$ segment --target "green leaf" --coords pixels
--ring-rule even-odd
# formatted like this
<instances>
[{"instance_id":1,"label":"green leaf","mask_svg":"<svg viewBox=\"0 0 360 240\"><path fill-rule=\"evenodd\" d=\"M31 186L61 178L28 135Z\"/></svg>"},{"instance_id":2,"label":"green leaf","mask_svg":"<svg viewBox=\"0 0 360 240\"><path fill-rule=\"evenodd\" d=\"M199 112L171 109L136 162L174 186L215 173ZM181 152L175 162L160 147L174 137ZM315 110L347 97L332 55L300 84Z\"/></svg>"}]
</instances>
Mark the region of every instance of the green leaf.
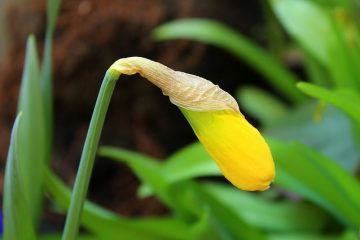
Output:
<instances>
[{"instance_id":1,"label":"green leaf","mask_svg":"<svg viewBox=\"0 0 360 240\"><path fill-rule=\"evenodd\" d=\"M149 190L153 191L155 195L173 211L177 214L187 219L192 219L199 214L197 210L193 205L189 208L186 204L188 201L188 197L182 192L187 190L182 188L173 194L171 193L169 187L172 182L169 180L168 175L163 174L160 163L153 159L140 154L133 153L133 152L117 148L107 147L101 147L99 150L99 155L123 162L125 162L140 179L142 183L148 186Z\"/></svg>"},{"instance_id":2,"label":"green leaf","mask_svg":"<svg viewBox=\"0 0 360 240\"><path fill-rule=\"evenodd\" d=\"M351 118L356 122L359 127L360 125L360 94L356 90L348 88L341 88L332 90L328 90L324 88L317 86L313 84L302 82L297 85L299 89L308 95L319 99L320 100L327 102L335 106L343 111Z\"/></svg>"},{"instance_id":3,"label":"green leaf","mask_svg":"<svg viewBox=\"0 0 360 240\"><path fill-rule=\"evenodd\" d=\"M202 211L201 215L199 217L192 226L190 230L190 232L186 238L187 239L197 240L199 239L214 240L223 239L225 240L229 238L224 238L224 234L218 229L218 224L214 221L213 217L209 212L207 208L206 211ZM193 191L193 189L190 190Z\"/></svg>"},{"instance_id":4,"label":"green leaf","mask_svg":"<svg viewBox=\"0 0 360 240\"><path fill-rule=\"evenodd\" d=\"M221 174L218 167L208 154L201 143L196 142L186 146L167 158L161 166L160 170L162 175L166 177L168 186L175 183L191 179L198 177L215 176L221 176ZM142 185L139 190L139 194L142 198L153 194L151 188L147 185Z\"/></svg>"},{"instance_id":5,"label":"green leaf","mask_svg":"<svg viewBox=\"0 0 360 240\"><path fill-rule=\"evenodd\" d=\"M310 53L306 50L302 48L303 58L303 64L308 78L310 82L312 82L318 85L326 87L331 85L331 76L329 72L325 66L319 62L317 58L316 58Z\"/></svg>"},{"instance_id":6,"label":"green leaf","mask_svg":"<svg viewBox=\"0 0 360 240\"><path fill-rule=\"evenodd\" d=\"M251 225L263 230L274 232L306 232L322 230L327 222L327 214L314 206L309 204L286 201L273 201L267 200L259 195L243 191L239 191L232 186L221 184L205 184L201 186L208 194L231 210L235 214ZM310 218L313 221L309 221Z\"/></svg>"},{"instance_id":7,"label":"green leaf","mask_svg":"<svg viewBox=\"0 0 360 240\"><path fill-rule=\"evenodd\" d=\"M204 148L203 145L198 142L191 144L180 150L175 153L166 159L162 167L162 171L164 175L166 175L170 182L173 183L197 177L206 176L219 176L220 172L217 166L208 154Z\"/></svg>"},{"instance_id":8,"label":"green leaf","mask_svg":"<svg viewBox=\"0 0 360 240\"><path fill-rule=\"evenodd\" d=\"M360 158L357 147L353 138L352 125L347 116L337 109L331 106L319 112L318 107L319 106L312 102L297 107L288 112L286 115L270 127L268 127L263 130L263 134L279 140L290 141L295 140L312 148L329 157L334 160L347 170L354 173L359 165L359 160Z\"/></svg>"},{"instance_id":9,"label":"green leaf","mask_svg":"<svg viewBox=\"0 0 360 240\"><path fill-rule=\"evenodd\" d=\"M25 193L25 179L22 174L24 166L23 163L19 157L19 153L21 150L18 143L19 139L19 123L21 116L20 112L15 121L12 131L5 172L3 209L4 213L4 220L3 218L4 226L4 240L23 239L35 240L36 239L35 235L34 224L31 214L31 210L28 201L28 197Z\"/></svg>"},{"instance_id":10,"label":"green leaf","mask_svg":"<svg viewBox=\"0 0 360 240\"><path fill-rule=\"evenodd\" d=\"M337 87L359 87L360 85L356 83L356 80L359 79L360 75L359 69L360 65L358 62L360 58L358 54L360 53L358 43L351 38L358 38L358 36L353 36L358 34L357 29L353 27L354 23L353 22L344 24L346 23L341 19L349 17L347 16L342 16L335 12L331 18L334 31L336 39L329 47L329 62L330 60L329 70ZM346 13L344 12L341 14L346 15Z\"/></svg>"},{"instance_id":11,"label":"green leaf","mask_svg":"<svg viewBox=\"0 0 360 240\"><path fill-rule=\"evenodd\" d=\"M141 180L143 183L148 184L151 188L158 196L161 200L169 206L175 207L173 202L167 193L167 187L169 183L168 179L161 173L159 160L158 161L153 158L142 155L137 153L122 149L113 147L100 147L97 153L101 156L116 160L127 164Z\"/></svg>"},{"instance_id":12,"label":"green leaf","mask_svg":"<svg viewBox=\"0 0 360 240\"><path fill-rule=\"evenodd\" d=\"M41 240L61 240L61 235L55 234L45 234L47 235L43 235L38 238ZM77 238L77 240L98 240L98 238L94 237L95 236L85 235L79 235Z\"/></svg>"},{"instance_id":13,"label":"green leaf","mask_svg":"<svg viewBox=\"0 0 360 240\"><path fill-rule=\"evenodd\" d=\"M263 17L263 33L266 34L266 43L268 51L270 52L272 56L276 57L276 58L281 60L284 49L286 46L286 38L285 33L277 20L275 15L273 12L270 4L269 1L263 1L261 2Z\"/></svg>"},{"instance_id":14,"label":"green leaf","mask_svg":"<svg viewBox=\"0 0 360 240\"><path fill-rule=\"evenodd\" d=\"M214 45L228 51L237 57L245 61L264 76L266 80L283 95L295 102L299 102L304 100L304 96L296 90L295 83L299 81L296 76L283 67L279 62L265 51L253 43L244 36L228 27L215 21L203 19L186 19L184 20L178 20L162 25L154 30L153 35L156 40L166 40L179 38L197 40L206 43Z\"/></svg>"},{"instance_id":15,"label":"green leaf","mask_svg":"<svg viewBox=\"0 0 360 240\"><path fill-rule=\"evenodd\" d=\"M293 233L285 234L275 233L271 233L268 239L271 240L305 240L303 239L310 240L355 240L359 239L355 236L348 237L341 235L336 235L332 234L332 235L303 233Z\"/></svg>"},{"instance_id":16,"label":"green leaf","mask_svg":"<svg viewBox=\"0 0 360 240\"><path fill-rule=\"evenodd\" d=\"M273 154L277 168L277 172L276 183L295 192L327 209L331 213L338 219L349 227L357 228L360 223L360 194L360 185L358 181L336 163L315 151L300 144L296 143L285 143L271 139L267 139Z\"/></svg>"},{"instance_id":17,"label":"green leaf","mask_svg":"<svg viewBox=\"0 0 360 240\"><path fill-rule=\"evenodd\" d=\"M61 4L61 0L47 0L47 31L52 34L55 28L59 10Z\"/></svg>"},{"instance_id":18,"label":"green leaf","mask_svg":"<svg viewBox=\"0 0 360 240\"><path fill-rule=\"evenodd\" d=\"M133 218L125 218L115 214L93 203L86 201L84 206L84 210L81 221L83 226L101 239L118 239L121 235L121 238L128 239L186 239L187 234L190 234L190 230L187 225L175 218L143 218L139 219ZM45 185L47 190L58 205L65 211L69 206L70 200L70 191L59 178L54 175L50 170L47 170L45 175L46 177Z\"/></svg>"},{"instance_id":19,"label":"green leaf","mask_svg":"<svg viewBox=\"0 0 360 240\"><path fill-rule=\"evenodd\" d=\"M56 22L61 1L59 0L47 0L47 25L45 37L45 41L43 53L43 59L41 69L40 77L40 81L42 89L43 103L45 117L46 155L46 159L50 162L52 148L53 126L53 93L52 74L52 57L53 37L54 29L55 31Z\"/></svg>"},{"instance_id":20,"label":"green leaf","mask_svg":"<svg viewBox=\"0 0 360 240\"><path fill-rule=\"evenodd\" d=\"M286 234L280 233L270 233L268 239L271 240L305 240L303 239L310 240L358 240L358 233L355 231L350 229L340 234L323 234L317 233L319 234L300 232L296 233L284 233Z\"/></svg>"},{"instance_id":21,"label":"green leaf","mask_svg":"<svg viewBox=\"0 0 360 240\"><path fill-rule=\"evenodd\" d=\"M134 172L141 180L144 185L148 195L154 193L163 202L176 214L181 217L187 222L192 222L201 219L203 216L203 212L194 203L195 194L190 186L190 183L185 181L190 177L194 177L194 174L201 174L200 168L195 166L194 170L190 170L190 174L180 173L186 171L186 168L179 169L179 174L175 174L176 170L175 166L186 166L189 160L182 158L180 160L185 160L185 165L175 159L180 159L176 156L172 158L175 160L174 164L170 164L165 171L166 166L149 157L118 148L104 147L99 148L99 155L127 163ZM201 161L195 161L205 168L202 170L212 169L212 167L206 167ZM204 151L206 157L205 160L208 159L207 155ZM195 152L192 148L191 152Z\"/></svg>"},{"instance_id":22,"label":"green leaf","mask_svg":"<svg viewBox=\"0 0 360 240\"><path fill-rule=\"evenodd\" d=\"M358 69L357 57L353 54L357 49L351 46L355 45L348 35L354 35L354 28L350 29L346 24L342 24L342 17L338 17L336 13L328 6L323 6L313 1L303 0L271 0L273 9L279 20L290 35L301 45L305 52L312 55L327 68L330 73L335 84L340 87L356 87L356 80L360 77ZM353 23L349 24L352 28Z\"/></svg>"},{"instance_id":23,"label":"green leaf","mask_svg":"<svg viewBox=\"0 0 360 240\"><path fill-rule=\"evenodd\" d=\"M318 6L310 1L304 0L270 0L270 2L276 15L281 23L287 31L302 47L306 49L322 63L327 66L329 65L329 54L328 50L331 41L334 41L335 34L334 34L330 20L327 14Z\"/></svg>"},{"instance_id":24,"label":"green leaf","mask_svg":"<svg viewBox=\"0 0 360 240\"><path fill-rule=\"evenodd\" d=\"M272 95L265 91L255 87L246 86L248 87L242 87L237 93L237 98L240 103L241 109L245 110L245 112L258 119L262 124L266 126L270 126L279 119L285 115L288 110L289 110L287 106L278 99Z\"/></svg>"},{"instance_id":25,"label":"green leaf","mask_svg":"<svg viewBox=\"0 0 360 240\"><path fill-rule=\"evenodd\" d=\"M22 166L21 175L24 180L24 193L29 202L29 206L34 221L37 222L38 219L41 212L42 200L42 191L43 169L45 165L45 160L46 149L44 121L45 121L39 76L39 71L35 40L33 36L29 36L27 43L26 54L18 105L18 112L22 112L23 114L21 122L19 126L19 150L19 157Z\"/></svg>"},{"instance_id":26,"label":"green leaf","mask_svg":"<svg viewBox=\"0 0 360 240\"><path fill-rule=\"evenodd\" d=\"M245 221L244 219L234 212L232 208L222 202L216 197L214 195L210 194L204 189L202 185L197 184L193 183L191 187L195 190L197 199L202 207L207 207L210 212L219 223L217 225L223 226L226 229L231 232L231 235L233 235L234 239L252 239L256 240L266 239L264 234L260 231Z\"/></svg>"}]
</instances>

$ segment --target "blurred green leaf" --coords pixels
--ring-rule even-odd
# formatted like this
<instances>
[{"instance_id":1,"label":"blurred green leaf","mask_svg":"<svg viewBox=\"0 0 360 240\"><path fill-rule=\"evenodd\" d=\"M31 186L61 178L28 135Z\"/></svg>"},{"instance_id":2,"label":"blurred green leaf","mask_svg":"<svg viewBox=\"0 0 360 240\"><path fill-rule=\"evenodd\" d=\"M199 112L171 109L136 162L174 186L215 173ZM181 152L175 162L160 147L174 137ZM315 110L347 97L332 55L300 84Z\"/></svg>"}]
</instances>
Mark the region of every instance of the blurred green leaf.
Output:
<instances>
[{"instance_id":1,"label":"blurred green leaf","mask_svg":"<svg viewBox=\"0 0 360 240\"><path fill-rule=\"evenodd\" d=\"M319 106L312 102L297 107L288 112L286 115L271 126L264 129L262 134L278 139L286 141L291 141L295 140L312 148L315 149L334 160L347 170L351 172L355 172L359 164L359 160L360 158L357 147L353 138L352 125L347 116L337 109L331 106L329 106L320 113L316 108Z\"/></svg>"},{"instance_id":2,"label":"blurred green leaf","mask_svg":"<svg viewBox=\"0 0 360 240\"><path fill-rule=\"evenodd\" d=\"M208 154L204 148L203 145L198 142L189 145L178 151L166 159L162 167L163 174L167 176L171 184L172 183L201 176L213 176L219 175L220 171L215 163Z\"/></svg>"},{"instance_id":3,"label":"blurred green leaf","mask_svg":"<svg viewBox=\"0 0 360 240\"><path fill-rule=\"evenodd\" d=\"M208 211L203 211L203 214L195 225L192 227L191 232L192 239L196 240L199 239L214 240L223 239L218 233L211 225L211 219L210 215Z\"/></svg>"},{"instance_id":4,"label":"blurred green leaf","mask_svg":"<svg viewBox=\"0 0 360 240\"><path fill-rule=\"evenodd\" d=\"M97 205L87 201L84 206L84 210L81 221L82 225L101 239L119 239L119 237L126 239L188 239L187 237L190 233L190 228L176 218L145 218L137 219L125 218L115 214ZM47 180L45 182L47 191L51 194L57 204L65 211L69 206L70 200L70 191L51 171L47 170L45 175Z\"/></svg>"},{"instance_id":5,"label":"blurred green leaf","mask_svg":"<svg viewBox=\"0 0 360 240\"><path fill-rule=\"evenodd\" d=\"M319 234L301 233L281 234L271 233L268 239L271 240L305 240L303 239L310 240L356 240L359 238L355 237L346 237L342 235L331 235Z\"/></svg>"},{"instance_id":6,"label":"blurred green leaf","mask_svg":"<svg viewBox=\"0 0 360 240\"><path fill-rule=\"evenodd\" d=\"M188 221L192 221L200 216L201 214L195 205L189 204L189 198L192 199L191 192L189 193L186 188L180 188L176 191L170 192L169 186L174 182L169 179L170 174L165 174L161 169L161 164L152 158L119 148L107 147L101 147L99 150L99 155L126 163L139 178L143 184L147 186L152 192L176 214L182 217Z\"/></svg>"},{"instance_id":7,"label":"blurred green leaf","mask_svg":"<svg viewBox=\"0 0 360 240\"><path fill-rule=\"evenodd\" d=\"M48 235L43 235L38 238L41 240L61 240L61 235L53 234L46 234ZM94 237L95 236L85 235L79 235L77 238L77 240L98 240L98 238Z\"/></svg>"},{"instance_id":8,"label":"blurred green leaf","mask_svg":"<svg viewBox=\"0 0 360 240\"><path fill-rule=\"evenodd\" d=\"M162 170L160 163L152 158L123 149L110 147L101 147L99 150L99 155L113 159L127 164L137 176L141 179L142 183L148 187L150 192L152 192L175 213L182 217L188 221L192 221L197 218L201 218L201 213L197 207L192 203L193 197L193 192L185 187L187 185L183 183L180 188L177 188L176 191L171 191L170 187L174 182L171 177L171 175Z\"/></svg>"},{"instance_id":9,"label":"blurred green leaf","mask_svg":"<svg viewBox=\"0 0 360 240\"><path fill-rule=\"evenodd\" d=\"M289 110L287 106L275 97L269 93L265 91L255 87L246 86L241 88L237 93L237 98L240 103L241 109L245 110L248 114L254 117L258 120L265 126L270 126L279 119L286 114L287 111Z\"/></svg>"},{"instance_id":10,"label":"blurred green leaf","mask_svg":"<svg viewBox=\"0 0 360 240\"><path fill-rule=\"evenodd\" d=\"M305 240L303 239L310 240L359 240L358 235L356 231L352 230L348 230L343 233L335 235L336 234L319 234L321 233L316 234L308 233L291 233L287 234L279 233L270 233L269 240Z\"/></svg>"},{"instance_id":11,"label":"blurred green leaf","mask_svg":"<svg viewBox=\"0 0 360 240\"><path fill-rule=\"evenodd\" d=\"M21 116L20 112L15 121L11 136L11 140L8 152L7 161L5 172L3 209L4 213L4 218L3 220L4 224L3 228L4 232L4 240L25 239L34 240L36 239L35 234L33 219L32 219L30 206L28 202L28 197L25 193L25 179L22 174L24 166L23 161L19 157L19 153L21 150L18 145L19 137L18 130L19 132L19 123Z\"/></svg>"},{"instance_id":12,"label":"blurred green leaf","mask_svg":"<svg viewBox=\"0 0 360 240\"><path fill-rule=\"evenodd\" d=\"M309 83L302 82L297 85L299 89L308 95L329 103L335 106L343 111L351 118L356 122L359 127L360 125L360 94L356 90L348 88L341 88L332 90L328 90Z\"/></svg>"},{"instance_id":13,"label":"blurred green leaf","mask_svg":"<svg viewBox=\"0 0 360 240\"><path fill-rule=\"evenodd\" d=\"M358 181L333 161L315 151L308 148L303 145L296 143L285 143L271 139L267 139L273 154L277 167L277 172L276 183L295 192L308 199L320 205L326 209L342 222L350 227L357 228L360 223L360 194L360 185Z\"/></svg>"},{"instance_id":14,"label":"blurred green leaf","mask_svg":"<svg viewBox=\"0 0 360 240\"><path fill-rule=\"evenodd\" d=\"M41 212L42 200L42 191L43 169L45 165L46 144L45 137L43 99L42 99L39 75L38 59L37 56L35 38L30 36L27 42L26 54L24 68L21 85L18 106L18 112L22 112L23 114L21 122L19 126L19 150L19 158L23 167L21 169L21 175L24 180L24 193L29 202L29 206L34 222L37 222Z\"/></svg>"},{"instance_id":15,"label":"blurred green leaf","mask_svg":"<svg viewBox=\"0 0 360 240\"><path fill-rule=\"evenodd\" d=\"M53 35L55 28L56 22L61 1L59 0L47 0L47 24L46 28L45 41L43 53L43 59L41 69L40 77L40 81L42 89L43 103L45 119L46 155L46 159L50 162L52 146L53 118L53 104L52 73L52 57Z\"/></svg>"},{"instance_id":16,"label":"blurred green leaf","mask_svg":"<svg viewBox=\"0 0 360 240\"><path fill-rule=\"evenodd\" d=\"M359 46L355 39L359 37L357 30L353 25L353 23L345 23L344 19L348 17L345 12L335 11L331 16L331 21L334 32L336 38L334 42L329 46L329 58L330 64L328 70L332 74L334 82L337 87L360 87L360 84L356 84L356 80L360 78L360 70L359 72L360 63L358 63L360 51L359 50ZM346 20L349 21L349 18Z\"/></svg>"},{"instance_id":17,"label":"blurred green leaf","mask_svg":"<svg viewBox=\"0 0 360 240\"><path fill-rule=\"evenodd\" d=\"M286 46L286 38L285 33L282 28L273 12L269 1L261 1L262 10L264 19L263 23L264 31L267 37L266 38L267 48L271 55L277 58L277 59L281 59L284 49Z\"/></svg>"},{"instance_id":18,"label":"blurred green leaf","mask_svg":"<svg viewBox=\"0 0 360 240\"><path fill-rule=\"evenodd\" d=\"M52 34L55 28L59 10L61 4L61 0L47 0L47 30L49 34Z\"/></svg>"},{"instance_id":19,"label":"blurred green leaf","mask_svg":"<svg viewBox=\"0 0 360 240\"><path fill-rule=\"evenodd\" d=\"M348 36L350 32L345 25L341 25L341 18L338 18L336 13L329 6L321 5L313 1L303 0L271 0L272 7L279 20L287 31L305 50L305 52L311 54L328 69L336 85L340 87L354 87L357 85L355 80L359 77L358 63L355 61L351 45L356 45L347 40Z\"/></svg>"},{"instance_id":20,"label":"blurred green leaf","mask_svg":"<svg viewBox=\"0 0 360 240\"><path fill-rule=\"evenodd\" d=\"M231 232L233 239L252 239L257 240L266 239L265 234L251 225L243 219L240 215L236 214L232 208L227 204L221 201L215 196L213 194L209 194L203 186L198 184L193 183L192 186L196 193L196 196L200 202L201 206L207 207L210 212L219 223L218 224L222 225Z\"/></svg>"},{"instance_id":21,"label":"blurred green leaf","mask_svg":"<svg viewBox=\"0 0 360 240\"><path fill-rule=\"evenodd\" d=\"M167 193L167 187L170 181L162 173L161 175L160 165L159 161L158 161L153 158L140 154L123 149L112 147L100 147L97 153L101 156L110 158L127 164L141 180L143 183L148 184L151 188L158 196L161 200L169 206L176 207L171 199Z\"/></svg>"},{"instance_id":22,"label":"blurred green leaf","mask_svg":"<svg viewBox=\"0 0 360 240\"><path fill-rule=\"evenodd\" d=\"M168 180L167 184L169 185L178 182L198 177L213 176L221 176L221 174L218 167L208 154L201 143L196 142L188 145L167 158L161 166L161 172ZM150 189L148 185L142 185L139 191L139 195L143 197L153 194L152 190Z\"/></svg>"},{"instance_id":23,"label":"blurred green leaf","mask_svg":"<svg viewBox=\"0 0 360 240\"><path fill-rule=\"evenodd\" d=\"M329 63L329 55L328 51L330 42L334 40L335 35L332 28L328 15L315 3L305 0L270 0L270 2L276 15L281 23L290 35L321 62L328 67Z\"/></svg>"},{"instance_id":24,"label":"blurred green leaf","mask_svg":"<svg viewBox=\"0 0 360 240\"><path fill-rule=\"evenodd\" d=\"M179 38L197 40L206 43L214 45L228 51L237 57L243 60L266 77L270 84L278 90L281 94L285 96L290 100L297 102L304 100L304 96L295 88L295 83L299 81L296 76L283 67L278 61L251 41L244 36L228 27L215 21L203 19L187 19L183 20L178 20L162 25L154 30L153 35L156 40L166 40Z\"/></svg>"},{"instance_id":25,"label":"blurred green leaf","mask_svg":"<svg viewBox=\"0 0 360 240\"><path fill-rule=\"evenodd\" d=\"M309 81L321 86L327 87L331 85L331 77L330 73L327 69L319 60L306 50L302 47L303 58L304 58L303 62L304 68L307 74L307 79L308 77Z\"/></svg>"},{"instance_id":26,"label":"blurred green leaf","mask_svg":"<svg viewBox=\"0 0 360 240\"><path fill-rule=\"evenodd\" d=\"M201 186L209 195L229 208L235 214L251 225L270 232L305 232L318 231L324 228L328 220L326 214L318 208L312 205L308 204L286 201L272 201L264 199L260 195L238 190L232 186L221 184L205 184Z\"/></svg>"},{"instance_id":27,"label":"blurred green leaf","mask_svg":"<svg viewBox=\"0 0 360 240\"><path fill-rule=\"evenodd\" d=\"M159 191L152 183L153 181L145 177L143 183L149 185L154 191L155 195L159 196L160 191L160 199L163 199L163 194L165 193L170 202L170 208L176 213L188 222L195 221L199 223L196 225L202 227L195 227L192 233L195 240L197 236L208 236L207 239L211 236L215 239L219 237L213 237L220 233L217 224L212 223L208 225L202 222L204 212L207 212L208 201L198 197L199 188L193 188L194 183L188 180L193 177L207 175L210 173L215 174L219 174L219 172L213 171L215 166L211 167L213 163L208 156L205 150L197 144L191 146L170 157L172 159L167 168L165 163L153 170L153 174L162 179L166 179L164 187ZM140 168L146 168L146 161L154 161L141 155L135 154L125 150L106 147L102 147L99 151L100 155L125 161L141 179L141 175L149 171ZM246 239L257 239L259 232L252 228L245 230L238 230L239 222L234 222L231 228L235 233L236 236L246 236ZM182 174L184 173L175 174L177 167L179 167L179 172L186 171L185 165L192 169L188 157L191 152L201 159L194 162L194 170L190 170L191 174ZM215 206L217 213L215 217L217 218L218 214L224 217L233 214L221 209L222 207ZM200 166L204 166L204 172L200 171ZM226 224L230 223L230 219L225 219ZM205 162L212 164L207 166ZM245 222L243 226L248 226ZM140 166L135 167L136 163ZM143 161L143 165L139 163ZM192 157L191 159L196 159Z\"/></svg>"}]
</instances>

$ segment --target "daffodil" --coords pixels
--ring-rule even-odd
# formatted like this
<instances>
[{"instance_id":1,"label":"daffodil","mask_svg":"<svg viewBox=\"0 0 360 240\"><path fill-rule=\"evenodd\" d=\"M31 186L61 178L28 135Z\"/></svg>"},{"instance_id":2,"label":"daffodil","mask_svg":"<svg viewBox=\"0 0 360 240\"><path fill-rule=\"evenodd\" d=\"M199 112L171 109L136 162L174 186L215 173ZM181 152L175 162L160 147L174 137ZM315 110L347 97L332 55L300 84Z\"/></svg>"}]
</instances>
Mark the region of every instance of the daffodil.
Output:
<instances>
[{"instance_id":1,"label":"daffodil","mask_svg":"<svg viewBox=\"0 0 360 240\"><path fill-rule=\"evenodd\" d=\"M265 141L257 129L250 124L241 113L237 103L232 96L209 81L197 76L173 70L159 63L140 57L122 58L116 62L109 68L120 73L130 75L138 73L160 88L164 95L169 96L171 102L178 106L190 124L195 133L210 155L217 164L224 175L232 184L241 189L251 191L268 189L275 176L275 168L271 153Z\"/></svg>"}]
</instances>

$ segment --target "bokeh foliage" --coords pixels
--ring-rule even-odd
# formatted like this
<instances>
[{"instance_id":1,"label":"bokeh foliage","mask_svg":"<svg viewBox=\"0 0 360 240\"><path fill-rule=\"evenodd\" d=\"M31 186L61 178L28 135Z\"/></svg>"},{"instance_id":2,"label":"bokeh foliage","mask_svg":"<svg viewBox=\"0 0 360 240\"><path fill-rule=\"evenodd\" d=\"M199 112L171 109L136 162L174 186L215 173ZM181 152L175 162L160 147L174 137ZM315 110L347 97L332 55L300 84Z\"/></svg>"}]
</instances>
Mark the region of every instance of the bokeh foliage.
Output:
<instances>
[{"instance_id":1,"label":"bokeh foliage","mask_svg":"<svg viewBox=\"0 0 360 240\"><path fill-rule=\"evenodd\" d=\"M263 4L267 22L263 26L268 27L269 49L263 48L224 24L209 19L186 19L167 23L154 30L153 37L157 40L186 39L198 41L221 48L259 72L265 81L276 90L276 94L266 91L255 86L245 86L235 91L241 109L258 120L272 152L276 164L277 176L272 188L266 192L254 193L240 191L222 181L218 168L199 143L190 144L162 161L134 152L120 148L104 146L100 148L98 154L129 166L143 184L138 190L139 197L157 196L169 210L168 216L148 218L130 218L118 215L91 202L85 202L81 223L89 233L77 239L269 239L273 240L290 239L357 239L360 223L360 183L355 174L359 167L360 111L360 68L359 7L356 0L271 0ZM4 195L4 239L60 239L61 235L43 235L36 230L42 208L44 191L50 195L50 199L64 212L69 208L71 191L48 167L51 156L52 120L51 59L52 37L60 1L48 1L48 23L43 61L40 68L37 60L35 40L32 36L28 41L25 64L19 100L19 116L15 122L7 162ZM306 74L306 79L301 79L289 70L281 58L290 49L295 49L301 57L300 62Z\"/></svg>"}]
</instances>

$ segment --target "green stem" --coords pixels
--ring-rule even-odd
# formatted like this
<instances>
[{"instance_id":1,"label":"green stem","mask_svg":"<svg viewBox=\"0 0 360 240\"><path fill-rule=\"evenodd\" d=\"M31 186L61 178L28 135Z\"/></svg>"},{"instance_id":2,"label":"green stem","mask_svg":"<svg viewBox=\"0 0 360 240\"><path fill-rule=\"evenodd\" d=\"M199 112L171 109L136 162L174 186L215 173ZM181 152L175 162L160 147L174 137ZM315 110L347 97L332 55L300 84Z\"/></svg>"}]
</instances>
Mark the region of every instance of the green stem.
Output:
<instances>
[{"instance_id":1,"label":"green stem","mask_svg":"<svg viewBox=\"0 0 360 240\"><path fill-rule=\"evenodd\" d=\"M120 75L117 71L109 69L106 73L97 99L86 138L75 183L73 190L69 209L65 224L64 232L61 240L75 240L78 233L80 219L89 184L91 174L100 137L106 114L114 88L117 81Z\"/></svg>"}]
</instances>

